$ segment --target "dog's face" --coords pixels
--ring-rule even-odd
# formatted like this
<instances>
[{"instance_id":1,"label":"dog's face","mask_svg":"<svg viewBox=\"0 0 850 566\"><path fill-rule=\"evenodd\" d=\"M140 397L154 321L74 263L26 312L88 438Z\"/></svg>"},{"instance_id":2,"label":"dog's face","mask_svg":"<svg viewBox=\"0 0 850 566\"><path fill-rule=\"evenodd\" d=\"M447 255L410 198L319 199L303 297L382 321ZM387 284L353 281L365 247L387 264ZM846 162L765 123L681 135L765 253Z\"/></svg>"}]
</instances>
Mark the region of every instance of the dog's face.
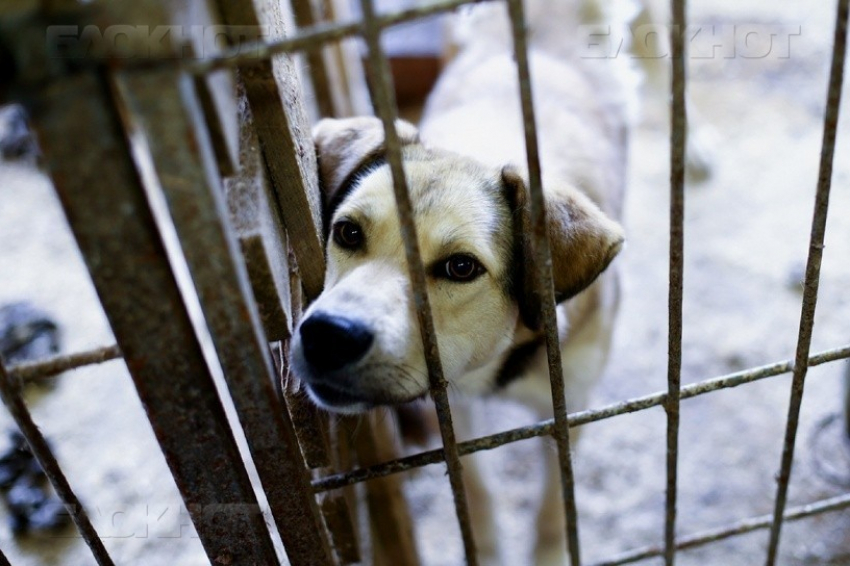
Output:
<instances>
[{"instance_id":1,"label":"dog's face","mask_svg":"<svg viewBox=\"0 0 850 566\"><path fill-rule=\"evenodd\" d=\"M296 375L304 381L313 400L322 407L340 412L359 412L377 405L402 403L427 395L429 382L389 168L383 157L383 130L378 119L323 120L314 131L325 203L327 273L323 292L306 311L292 341L292 362ZM492 170L460 156L422 147L414 127L401 121L397 126L403 143L404 164L445 378L458 390L479 390L489 385L480 370L512 348L518 327L536 325L530 270L526 270L527 238L527 208L523 181L511 170ZM573 294L591 282L613 257L622 240L618 227L582 199L588 210L562 210L573 217L567 235L577 241L567 244L578 256L572 267L587 272L570 276L564 292ZM593 215L597 251L584 249L580 232L574 229L585 221ZM581 268L586 253L596 254L589 269Z\"/></svg>"}]
</instances>

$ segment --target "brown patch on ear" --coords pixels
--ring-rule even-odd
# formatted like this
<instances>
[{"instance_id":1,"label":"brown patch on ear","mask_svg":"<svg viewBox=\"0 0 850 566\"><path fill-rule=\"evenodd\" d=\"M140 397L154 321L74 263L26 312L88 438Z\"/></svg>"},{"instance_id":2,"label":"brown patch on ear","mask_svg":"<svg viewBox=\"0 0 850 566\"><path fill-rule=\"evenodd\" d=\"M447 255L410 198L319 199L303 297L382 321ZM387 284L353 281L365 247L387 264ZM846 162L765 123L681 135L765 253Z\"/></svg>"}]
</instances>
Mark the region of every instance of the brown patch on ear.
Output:
<instances>
[{"instance_id":1,"label":"brown patch on ear","mask_svg":"<svg viewBox=\"0 0 850 566\"><path fill-rule=\"evenodd\" d=\"M327 209L339 203L341 195L340 191L345 189L363 167L383 157L385 152L384 128L380 119L373 117L357 117L342 119L323 119L314 126L312 134L317 156L320 181L323 197L323 203L326 213L332 212ZM397 120L396 127L402 145L418 143L418 129L407 121Z\"/></svg>"},{"instance_id":2,"label":"brown patch on ear","mask_svg":"<svg viewBox=\"0 0 850 566\"><path fill-rule=\"evenodd\" d=\"M570 187L549 187L545 195L546 209L546 226L550 242L555 300L559 303L571 298L589 286L608 266L621 249L624 241L623 231L620 225L608 217L585 195ZM513 168L505 167L502 171L502 177L514 215L515 269L514 288L523 321L530 329L539 329L541 322L540 299L536 278L531 241L533 230L531 225L529 196L524 180Z\"/></svg>"},{"instance_id":3,"label":"brown patch on ear","mask_svg":"<svg viewBox=\"0 0 850 566\"><path fill-rule=\"evenodd\" d=\"M606 215L585 195L574 189L569 189L547 199L547 225L552 249L555 298L559 302L569 299L588 287L609 265L621 250L625 240L622 227Z\"/></svg>"}]
</instances>

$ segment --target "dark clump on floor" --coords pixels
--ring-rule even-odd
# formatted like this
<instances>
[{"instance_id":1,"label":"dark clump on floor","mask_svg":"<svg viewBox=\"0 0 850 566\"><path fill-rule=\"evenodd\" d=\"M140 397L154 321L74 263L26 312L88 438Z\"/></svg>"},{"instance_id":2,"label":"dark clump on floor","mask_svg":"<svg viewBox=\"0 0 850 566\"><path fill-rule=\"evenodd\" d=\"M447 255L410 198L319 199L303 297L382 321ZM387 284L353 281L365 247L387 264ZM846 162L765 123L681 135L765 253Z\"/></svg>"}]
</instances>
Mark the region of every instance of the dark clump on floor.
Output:
<instances>
[{"instance_id":1,"label":"dark clump on floor","mask_svg":"<svg viewBox=\"0 0 850 566\"><path fill-rule=\"evenodd\" d=\"M45 474L30 450L23 436L18 432L10 432L10 448L0 455L0 493L9 511L10 530L18 536L31 531L43 531L59 529L68 524L70 517L61 501L57 499L50 489Z\"/></svg>"},{"instance_id":2,"label":"dark clump on floor","mask_svg":"<svg viewBox=\"0 0 850 566\"><path fill-rule=\"evenodd\" d=\"M16 302L0 307L0 354L7 365L44 359L59 352L59 330L57 325L48 314L26 302Z\"/></svg>"},{"instance_id":3,"label":"dark clump on floor","mask_svg":"<svg viewBox=\"0 0 850 566\"><path fill-rule=\"evenodd\" d=\"M35 137L28 124L27 113L20 105L12 104L0 107L0 158L7 160L30 159L37 158L40 152Z\"/></svg>"},{"instance_id":4,"label":"dark clump on floor","mask_svg":"<svg viewBox=\"0 0 850 566\"><path fill-rule=\"evenodd\" d=\"M69 523L69 517L62 503L52 492L45 474L20 432L13 431L9 433L9 448L0 455L0 495L9 511L10 528L17 536L33 531L42 531L58 529ZM19 302L0 307L0 356L7 365L18 363L36 361L58 353L60 344L58 327L48 314L25 302Z\"/></svg>"}]
</instances>

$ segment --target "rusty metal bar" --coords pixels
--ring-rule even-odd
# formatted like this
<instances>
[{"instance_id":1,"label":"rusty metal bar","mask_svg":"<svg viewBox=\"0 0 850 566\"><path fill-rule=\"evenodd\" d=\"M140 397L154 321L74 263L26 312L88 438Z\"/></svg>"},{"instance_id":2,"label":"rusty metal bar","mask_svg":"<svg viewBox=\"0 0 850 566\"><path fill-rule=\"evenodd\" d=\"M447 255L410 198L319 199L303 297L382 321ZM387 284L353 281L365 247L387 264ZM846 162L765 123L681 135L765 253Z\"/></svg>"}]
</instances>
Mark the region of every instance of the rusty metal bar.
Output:
<instances>
[{"instance_id":1,"label":"rusty metal bar","mask_svg":"<svg viewBox=\"0 0 850 566\"><path fill-rule=\"evenodd\" d=\"M88 351L67 355L58 355L40 361L17 364L8 368L8 374L11 379L21 382L28 382L46 379L66 371L76 369L84 366L98 364L120 358L122 353L117 345L111 345L98 348Z\"/></svg>"},{"instance_id":2,"label":"rusty metal bar","mask_svg":"<svg viewBox=\"0 0 850 566\"><path fill-rule=\"evenodd\" d=\"M142 403L203 545L211 562L274 564L278 560L246 470L168 259L136 170L109 92L109 84L100 73L86 72L51 83L40 94L35 120L58 194Z\"/></svg>"},{"instance_id":3,"label":"rusty metal bar","mask_svg":"<svg viewBox=\"0 0 850 566\"><path fill-rule=\"evenodd\" d=\"M442 450L432 450L377 465L324 477L313 481L314 491L321 492L443 461ZM718 390L731 388L768 378L782 375L793 371L793 362L789 360L743 371L685 386L681 390L680 399L685 400ZM665 404L667 392L661 392L616 403L597 409L590 409L570 414L568 421L570 428L584 425L621 415L640 411ZM459 443L458 452L463 456L479 451L494 449L506 444L552 434L555 421L549 419L539 423ZM841 348L824 351L809 358L809 367L850 358L850 344Z\"/></svg>"},{"instance_id":4,"label":"rusty metal bar","mask_svg":"<svg viewBox=\"0 0 850 566\"><path fill-rule=\"evenodd\" d=\"M62 501L86 543L90 548L95 559L100 566L112 566L113 562L89 519L88 515L73 491L44 437L34 422L20 394L20 389L0 360L0 397L29 445L30 449L47 476L56 493ZM0 563L9 564L0 552Z\"/></svg>"},{"instance_id":5,"label":"rusty metal bar","mask_svg":"<svg viewBox=\"0 0 850 566\"><path fill-rule=\"evenodd\" d=\"M765 515L737 521L724 527L708 530L679 538L676 542L676 549L683 550L697 547L710 543L770 527L773 521L773 515ZM783 521L793 521L821 514L850 508L850 494L845 494L805 505L797 506L786 510L783 517ZM592 566L619 566L662 556L666 552L664 548L657 546L648 546L623 553L610 559L593 564Z\"/></svg>"},{"instance_id":6,"label":"rusty metal bar","mask_svg":"<svg viewBox=\"0 0 850 566\"><path fill-rule=\"evenodd\" d=\"M317 504L311 493L308 472L301 455L289 415L275 388L276 376L255 303L252 299L247 271L239 253L235 236L227 220L228 216L211 142L202 126L203 116L191 78L173 69L155 69L128 73L118 72L113 79L122 116L139 170L153 169L154 177L143 180L149 199L164 196L186 259L222 369L273 517L292 566L332 564L332 560Z\"/></svg>"},{"instance_id":7,"label":"rusty metal bar","mask_svg":"<svg viewBox=\"0 0 850 566\"><path fill-rule=\"evenodd\" d=\"M528 54L525 17L521 0L508 0L508 4L520 90L529 178L531 224L534 232L533 243L542 318L545 333L554 415L554 425L553 436L557 444L563 502L565 511L567 546L571 565L580 566L580 551L574 477L571 455L564 380L554 294L554 286L551 265L551 253L546 226L545 198L543 192Z\"/></svg>"},{"instance_id":8,"label":"rusty metal bar","mask_svg":"<svg viewBox=\"0 0 850 566\"><path fill-rule=\"evenodd\" d=\"M773 521L771 527L766 562L767 566L773 566L776 562L783 518L791 472L800 412L808 367L808 360L811 343L817 299L831 184L847 45L848 13L850 9L850 0L838 0L833 45L833 50L823 130L823 138L816 196L813 215L796 354L788 413L788 417L780 471L777 477L778 482Z\"/></svg>"},{"instance_id":9,"label":"rusty metal bar","mask_svg":"<svg viewBox=\"0 0 850 566\"><path fill-rule=\"evenodd\" d=\"M351 22L343 24L319 24L302 29L300 32L281 40L247 42L224 50L219 54L198 60L185 60L181 61L187 71L193 74L205 74L217 69L256 65L261 62L270 59L273 55L303 50L356 35L365 35L364 22ZM374 26L379 31L392 26L431 16L448 12L465 5L492 0L443 0L389 14L375 15Z\"/></svg>"},{"instance_id":10,"label":"rusty metal bar","mask_svg":"<svg viewBox=\"0 0 850 566\"><path fill-rule=\"evenodd\" d=\"M685 46L686 14L686 0L672 0L672 24L670 28L672 79L670 150L670 224L669 257L668 324L668 390L665 406L667 418L666 451L666 489L664 535L665 546L664 559L666 566L674 566L676 551L675 541L678 473L678 458L682 356L682 319L684 252L685 167L687 135L687 124L685 100L686 78L686 50Z\"/></svg>"},{"instance_id":11,"label":"rusty metal bar","mask_svg":"<svg viewBox=\"0 0 850 566\"><path fill-rule=\"evenodd\" d=\"M442 451L433 450L344 473L327 476L313 481L314 492L322 492L427 465L443 462ZM731 388L768 378L780 376L793 371L793 361L787 360L738 372L688 385L681 389L681 399L688 399L718 390ZM121 356L117 345L75 355L57 357L55 361L61 369L55 369L53 359L31 364L21 364L11 367L8 372L13 380L41 379L65 370L100 361L101 351L115 350L116 357ZM578 412L569 415L570 428L625 414L636 412L664 404L667 393L661 392L612 404L605 407ZM459 454L463 456L482 450L489 450L510 443L551 434L553 421L549 420L527 427L523 427L458 444ZM809 358L808 367L814 367L831 362L850 358L850 345L818 353ZM99 358L94 361L84 361L89 358ZM78 357L81 363L73 363Z\"/></svg>"},{"instance_id":12,"label":"rusty metal bar","mask_svg":"<svg viewBox=\"0 0 850 566\"><path fill-rule=\"evenodd\" d=\"M363 30L368 49L367 62L367 72L371 78L373 102L383 125L386 137L387 159L391 169L400 227L404 243L412 289L424 350L431 388L431 394L436 406L446 463L464 547L467 564L471 566L478 565L467 500L462 477L462 467L459 456L447 393L447 382L444 376L427 290L426 276L422 261L408 188L403 168L400 141L395 126L397 111L388 60L380 45L381 29L378 25L372 0L360 0L364 17Z\"/></svg>"}]
</instances>

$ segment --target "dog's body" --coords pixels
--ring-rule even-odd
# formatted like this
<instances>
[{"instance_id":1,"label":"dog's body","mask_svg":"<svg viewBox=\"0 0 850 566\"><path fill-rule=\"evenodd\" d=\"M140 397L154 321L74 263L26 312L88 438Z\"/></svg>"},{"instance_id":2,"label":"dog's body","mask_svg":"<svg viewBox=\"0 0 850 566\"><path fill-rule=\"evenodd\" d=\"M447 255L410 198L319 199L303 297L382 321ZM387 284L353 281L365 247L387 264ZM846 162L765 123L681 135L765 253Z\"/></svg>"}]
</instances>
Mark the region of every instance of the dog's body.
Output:
<instances>
[{"instance_id":1,"label":"dog's body","mask_svg":"<svg viewBox=\"0 0 850 566\"><path fill-rule=\"evenodd\" d=\"M601 19L617 19L593 10L591 15L580 15L596 2L577 3L544 1L527 3L526 10L531 32L529 55L544 189L551 195L566 187L586 195L609 219L621 220L626 178L627 143L633 103L634 74L620 61L590 61L579 58L581 46L571 42L566 31L581 25L594 25ZM463 26L468 28L453 59L430 96L419 126L424 143L457 152L494 168L509 164L520 166L525 179L526 151L516 68L504 5L480 6ZM605 361L618 299L616 264L603 273L597 282L558 307L559 325L568 374L568 405L571 411L581 407L600 370L587 371ZM522 374L503 377L497 385L509 397L521 399L543 414L551 413L551 396L544 348L539 348ZM532 334L524 327L514 341L526 344ZM577 356L579 348L587 352Z\"/></svg>"},{"instance_id":2,"label":"dog's body","mask_svg":"<svg viewBox=\"0 0 850 566\"><path fill-rule=\"evenodd\" d=\"M527 18L530 23L530 64L544 189L549 192L566 185L581 189L610 219L621 220L625 192L627 148L636 84L632 70L621 61L584 60L577 56L581 47L566 39L572 26L615 22L619 18L590 3L549 2L527 3ZM457 53L429 99L420 127L423 140L437 147L453 150L495 167L505 163L524 164L526 159L517 75L507 23L499 5L473 14ZM619 298L618 269L615 261L591 286L557 308L568 411L585 409L589 394L607 360ZM567 564L564 518L556 449L544 447L545 483L537 519L534 563L539 566ZM552 418L551 390L545 347L540 347L510 376L499 366L498 394L523 402L543 418ZM477 542L484 564L501 564L498 532L488 490L472 457L464 460L465 479L470 497ZM461 428L473 428L468 414L457 421ZM517 338L515 344L528 343L529 337ZM496 364L503 364L510 356L497 358ZM524 328L517 335L531 332Z\"/></svg>"},{"instance_id":3,"label":"dog's body","mask_svg":"<svg viewBox=\"0 0 850 566\"><path fill-rule=\"evenodd\" d=\"M408 123L397 123L444 371L452 391L476 395L501 394L524 402L544 418L552 417L551 392L528 242L529 236L526 158L516 69L503 7L489 7L477 17L475 37L463 43L429 99L419 132ZM608 267L625 240L619 225L625 187L629 115L635 81L621 62L581 60L565 32L585 22L595 24L606 15L592 0L576 5L548 0L529 4L531 65L556 298L568 409L584 409L590 389L606 363L618 301L617 269ZM377 119L362 118L319 122L314 132L325 199L328 268L324 292L307 310L292 345L293 368L319 406L342 412L359 412L379 405L398 404L427 395L428 380L388 167L383 157L383 131ZM546 450L548 480L539 517L535 562L539 564L566 564L565 531L555 450ZM465 459L464 469L481 563L499 564L498 541L489 500L472 459ZM461 425L469 420L456 414Z\"/></svg>"}]
</instances>

